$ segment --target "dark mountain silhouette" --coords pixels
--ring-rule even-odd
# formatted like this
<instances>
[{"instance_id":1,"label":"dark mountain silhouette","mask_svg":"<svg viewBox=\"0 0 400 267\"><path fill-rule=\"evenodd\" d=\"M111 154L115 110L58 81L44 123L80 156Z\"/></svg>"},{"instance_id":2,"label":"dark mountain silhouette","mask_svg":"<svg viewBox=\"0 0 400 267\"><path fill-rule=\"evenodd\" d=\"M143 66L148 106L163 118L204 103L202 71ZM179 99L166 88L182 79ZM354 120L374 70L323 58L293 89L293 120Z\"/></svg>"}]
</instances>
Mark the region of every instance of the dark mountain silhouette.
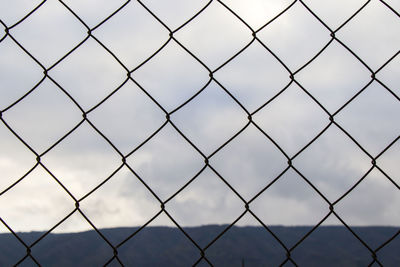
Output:
<instances>
[{"instance_id":1,"label":"dark mountain silhouette","mask_svg":"<svg viewBox=\"0 0 400 267\"><path fill-rule=\"evenodd\" d=\"M200 256L199 250L178 228L162 227L146 227L118 249L118 256L126 266L192 266ZM206 249L205 256L215 266L241 266L243 261L246 266L277 266L286 259L286 252L282 245L267 231L261 227L233 227L212 245ZM361 242L344 227L336 226L323 226L318 228L292 251L291 258L300 266L367 266L372 260L372 254ZM32 248L32 254L42 266L103 266L113 255L113 249L94 230L80 233L54 234L49 234ZM26 248L11 234L0 234L0 266L12 266L26 254ZM399 228L391 227L353 227L356 233L373 251L398 232ZM184 228L187 232L199 246L204 247L223 231L227 227L223 225L211 225L207 226ZM271 231L288 247L295 245L312 227L296 227L270 226ZM377 258L383 266L400 266L400 236L396 238L377 252ZM115 228L99 230L113 245L118 244L139 228ZM29 245L44 233L38 232L18 233L19 237ZM32 260L27 258L20 266L37 266ZM201 262L198 266L208 266L207 262ZM109 266L120 266L116 261Z\"/></svg>"}]
</instances>

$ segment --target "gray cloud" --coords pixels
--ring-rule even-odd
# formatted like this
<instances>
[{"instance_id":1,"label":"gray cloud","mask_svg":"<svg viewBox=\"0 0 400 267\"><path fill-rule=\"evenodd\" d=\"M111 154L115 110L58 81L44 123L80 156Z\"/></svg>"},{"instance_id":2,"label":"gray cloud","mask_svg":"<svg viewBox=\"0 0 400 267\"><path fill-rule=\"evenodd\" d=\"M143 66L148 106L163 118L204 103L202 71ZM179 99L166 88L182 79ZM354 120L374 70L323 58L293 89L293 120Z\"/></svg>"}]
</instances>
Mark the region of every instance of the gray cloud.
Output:
<instances>
[{"instance_id":1,"label":"gray cloud","mask_svg":"<svg viewBox=\"0 0 400 267\"><path fill-rule=\"evenodd\" d=\"M85 121L80 127L52 150L42 157L42 162L77 198L81 198L105 179L122 164L120 155ZM334 125L293 161L293 165L332 202L341 196L372 166L369 158L343 133ZM204 167L204 158L168 123L159 133L126 160L129 165L164 202ZM251 124L246 130L210 159L211 166L229 182L245 200L249 200L287 167L287 158L262 134ZM40 154L83 119L81 112L54 83L47 78L31 95L3 114L4 120ZM89 113L87 118L124 154L129 153L165 122L165 113L130 80L104 103ZM74 209L74 200L39 166L22 182L0 197L0 216L17 231L49 229ZM248 122L246 112L216 84L212 82L199 96L171 115L171 120L207 157ZM91 38L48 73L87 111L125 81L127 72L97 43ZM253 121L275 140L291 158L329 123L328 115L294 83L268 105L253 116ZM135 175L124 166L115 176L81 202L81 209L97 227L143 225L160 210L160 204ZM131 76L168 111L172 111L206 84L209 79L208 72L172 40L162 51ZM250 112L254 111L290 82L289 74L259 43L255 42L227 66L215 72L216 79L234 95ZM335 116L335 120L357 139L374 157L397 137L399 132L399 101L374 81L358 98ZM370 80L370 73L338 44L333 43L316 60L294 77L331 112L335 111ZM194 182L166 204L166 210L182 225L192 225L233 222L245 209L244 204L208 166ZM174 36L212 69L216 68L251 40L251 32L215 1L206 11ZM292 225L315 224L329 212L329 205L292 168L249 206L267 224L285 224ZM134 68L148 57L168 39L168 32L136 2L130 4L109 21L92 33L130 68ZM49 1L33 16L10 33L48 67L87 36L84 27L56 1ZM270 48L294 71L314 55L330 39L329 32L297 2L292 9L257 35ZM397 188L377 170L373 170L355 190L335 206L335 210L347 222L354 225L398 225L400 216L396 208L400 200ZM389 57L395 53L399 43L396 24L387 8L376 1L353 22L338 32L338 36L376 70ZM27 91L43 77L42 70L7 37L0 45L0 108L4 109ZM36 157L12 135L4 125L0 125L0 191L6 188L34 166ZM253 1L245 5L240 1L225 2L254 28L259 27L289 3ZM143 1L172 28L176 28L198 10L205 2L167 6L150 1ZM342 3L332 2L322 5L316 1L309 6L333 28L341 24L360 4L356 1ZM82 3L67 1L68 5L92 27L117 8L120 3L104 1L104 9L91 8L95 1ZM399 171L397 162L399 148L398 142L377 160L377 164L399 184ZM397 58L376 76L398 95L399 62ZM90 225L78 214L74 214L55 231L76 231L89 229ZM0 16L8 25L20 18L22 13L10 6ZM165 215L153 221L153 225L174 225ZM239 224L259 224L252 216L248 215ZM375 37L369 43L371 33L365 34L365 27L372 27ZM382 21L386 25L383 31L374 21ZM325 224L340 223L333 216ZM326 12L332 7L338 12Z\"/></svg>"},{"instance_id":2,"label":"gray cloud","mask_svg":"<svg viewBox=\"0 0 400 267\"><path fill-rule=\"evenodd\" d=\"M37 6L41 1L38 0L34 1L27 0L24 0L16 2L18 1L2 2L1 4L1 8L0 15L2 20L7 24L11 25L15 23L19 20L23 18L26 14Z\"/></svg>"},{"instance_id":3,"label":"gray cloud","mask_svg":"<svg viewBox=\"0 0 400 267\"><path fill-rule=\"evenodd\" d=\"M0 43L0 54L2 59L2 63L0 66L0 88L2 96L0 100L0 105L2 110L4 109L24 95L29 89L34 87L43 77L43 73L40 67L13 42L10 38L7 38ZM19 79L14 78L18 74Z\"/></svg>"},{"instance_id":4,"label":"gray cloud","mask_svg":"<svg viewBox=\"0 0 400 267\"><path fill-rule=\"evenodd\" d=\"M85 28L81 26L79 21L67 10L59 3L55 1L48 1L40 8L15 28L12 32L13 36L36 58L46 67L49 67L53 64L66 53L83 40L86 34Z\"/></svg>"}]
</instances>

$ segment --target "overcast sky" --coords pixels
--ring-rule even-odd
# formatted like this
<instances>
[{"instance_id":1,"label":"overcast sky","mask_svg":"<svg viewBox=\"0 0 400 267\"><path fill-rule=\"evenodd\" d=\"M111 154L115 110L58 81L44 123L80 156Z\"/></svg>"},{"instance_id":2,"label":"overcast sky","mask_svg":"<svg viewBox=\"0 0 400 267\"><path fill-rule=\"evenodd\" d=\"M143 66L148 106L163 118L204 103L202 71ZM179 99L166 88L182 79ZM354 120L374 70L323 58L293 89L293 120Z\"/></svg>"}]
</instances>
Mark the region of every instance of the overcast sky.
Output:
<instances>
[{"instance_id":1,"label":"overcast sky","mask_svg":"<svg viewBox=\"0 0 400 267\"><path fill-rule=\"evenodd\" d=\"M400 55L395 58L375 75L379 81L371 80L371 71L337 41L333 40L315 60L301 71L297 71L331 41L330 32L299 2L294 3L287 12L258 32L256 41L250 29L218 2L214 1L196 18L172 36L208 67L206 68L169 36L168 30L137 2L132 1L104 24L97 25L122 5L124 1L63 1L91 28L96 27L88 39L86 27L59 1L48 0L35 12L8 32L12 35L0 39L0 108L4 122L0 123L0 196L0 217L16 231L48 230L76 208L74 201L42 166L38 166L13 188L5 190L36 165L36 156L10 132L5 123L40 155L75 126L80 126L41 158L42 164L79 200L118 169L116 174L102 186L80 202L81 209L98 228L142 225L160 211L160 203L129 169L134 170L162 201L167 200L193 177L199 175L190 185L166 204L166 209L181 226L230 223L246 210L244 203L217 175L221 175L247 202L288 168L287 158L264 134L268 134L289 158L293 157L330 123L328 114L295 82L291 81L288 69L295 74L295 80L332 114L339 125L355 138L370 155L365 154L338 126L332 125L312 144L293 159L293 166L332 203L338 199L368 172L366 178L346 197L335 206L335 211L349 225L400 225L400 140L393 144L376 162L381 170L372 167L370 156L377 157L400 134ZM314 225L329 213L329 205L294 169L290 168L249 206L265 224ZM400 50L400 18L380 1L372 0L358 15L334 35L375 72ZM225 0L224 4L233 10L255 31L290 5L290 1ZM206 5L207 1L143 1L173 32ZM365 1L315 1L304 2L334 31L363 5ZM0 2L0 28L11 27L41 2L21 0ZM89 225L77 211L54 231L77 231L91 229ZM159 128L156 135L128 157L124 167L117 151L82 118L82 110L88 112L87 119L109 139L123 155L127 155ZM166 119L166 112L172 112L205 86L203 91L187 104L170 115L171 121L201 152L190 145ZM42 68L17 45L16 40L46 68L52 67L45 79ZM260 225L248 212L237 225ZM163 213L150 225L174 225ZM214 155L218 148L244 127L244 131ZM367 84L367 88L345 108L340 108ZM165 44L164 48L142 67L135 68ZM10 106L38 83L37 88L16 105ZM247 48L234 59L219 69L222 64L248 44ZM53 65L86 38L85 42L59 63ZM386 1L399 14L399 1ZM324 225L340 223L333 214ZM135 71L130 75L136 82L128 79L124 67ZM164 111L142 91L139 85L152 96ZM261 109L263 105L286 87L288 88ZM97 105L117 88L117 92L100 105ZM225 92L221 85L235 97L242 107ZM202 154L211 157L206 168ZM268 47L285 65L281 64L264 46ZM256 112L252 117L254 124L248 122L248 113ZM8 230L0 223L0 232ZM215 71L211 80L208 70ZM75 100L75 104L60 87Z\"/></svg>"}]
</instances>

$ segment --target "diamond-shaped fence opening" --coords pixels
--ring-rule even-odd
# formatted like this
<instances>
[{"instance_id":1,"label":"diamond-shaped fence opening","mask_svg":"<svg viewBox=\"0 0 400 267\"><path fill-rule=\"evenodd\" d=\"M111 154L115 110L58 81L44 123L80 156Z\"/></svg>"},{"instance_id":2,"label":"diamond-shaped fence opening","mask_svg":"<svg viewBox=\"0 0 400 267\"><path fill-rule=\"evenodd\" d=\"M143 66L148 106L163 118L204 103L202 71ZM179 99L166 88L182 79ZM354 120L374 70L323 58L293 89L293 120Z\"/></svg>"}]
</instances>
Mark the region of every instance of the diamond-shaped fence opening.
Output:
<instances>
[{"instance_id":1,"label":"diamond-shaped fence opening","mask_svg":"<svg viewBox=\"0 0 400 267\"><path fill-rule=\"evenodd\" d=\"M50 67L69 51L81 42L85 38L86 32L85 27L62 5L56 1L48 1L42 5L42 6L29 16L25 20L18 24L18 27L13 28L13 35L23 47L29 51L43 66ZM43 45L43 43L47 43L49 45Z\"/></svg>"},{"instance_id":2,"label":"diamond-shaped fence opening","mask_svg":"<svg viewBox=\"0 0 400 267\"><path fill-rule=\"evenodd\" d=\"M63 256L63 265L156 266L223 266L228 262L250 266L257 265L256 251L269 251L267 265L307 266L310 252L322 264L351 265L352 258L359 265L382 266L399 266L400 204L399 150L400 134L400 16L398 2L389 0L349 1L247 1L225 0L195 1L77 1L46 0L42 1L1 1L0 13L0 85L0 233L11 233L0 246L0 265L52 265L47 255ZM96 244L84 255L81 239L68 234L62 235L57 248L53 247L54 233L85 231L82 238ZM365 225L391 225L391 229L375 226L373 240L365 231ZM341 252L341 257L332 254L346 244L351 244L352 250ZM265 231L262 236L252 228L235 227L244 225L258 226ZM281 227L276 224L304 225L295 229ZM324 226L334 224L333 235L328 235ZM201 233L194 225L209 224ZM113 235L108 227L122 227ZM80 261L68 258L73 253Z\"/></svg>"}]
</instances>

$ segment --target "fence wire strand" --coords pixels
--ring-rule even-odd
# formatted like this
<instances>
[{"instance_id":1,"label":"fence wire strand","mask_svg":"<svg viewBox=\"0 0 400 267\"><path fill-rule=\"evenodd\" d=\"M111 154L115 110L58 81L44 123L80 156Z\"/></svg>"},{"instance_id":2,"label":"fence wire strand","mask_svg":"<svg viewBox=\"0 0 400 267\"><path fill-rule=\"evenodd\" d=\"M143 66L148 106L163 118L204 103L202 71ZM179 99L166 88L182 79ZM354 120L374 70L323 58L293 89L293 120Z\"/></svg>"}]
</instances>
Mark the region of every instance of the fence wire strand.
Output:
<instances>
[{"instance_id":1,"label":"fence wire strand","mask_svg":"<svg viewBox=\"0 0 400 267\"><path fill-rule=\"evenodd\" d=\"M4 21L0 20L5 32L0 41L11 40L43 70L43 77L21 97L0 111L0 120L10 133L34 155L36 162L27 172L0 193L0 197L18 185L36 169L43 168L69 196L75 208L60 221L30 244L26 243L6 220L0 217L1 222L26 249L26 254L14 264L18 265L29 258L40 267L40 262L31 250L56 228L74 214L80 214L91 226L109 247L110 257L105 265L118 262L121 266L125 265L118 255L119 249L132 239L159 216L164 213L198 250L198 258L192 260L194 266L204 261L213 267L212 261L207 257L207 250L217 241L245 215L251 215L280 245L287 255L281 265L288 263L298 266L292 255L294 250L331 216L336 217L347 229L369 252L371 256L370 266L375 264L383 266L377 253L399 236L400 230L377 247L370 247L335 210L335 206L349 195L373 170L378 170L395 188L400 189L395 180L378 165L377 160L399 140L400 135L375 156L371 153L335 119L345 108L362 94L373 82L377 82L396 100L400 102L399 95L376 75L399 55L399 50L376 70L370 66L338 36L339 32L349 24L359 13L370 5L371 0L365 2L339 26L335 30L328 26L305 1L295 0L259 28L254 28L225 2L220 0L211 0L206 3L191 17L175 29L171 29L144 1L127 1L92 28L65 2L58 0L59 4L75 18L88 34L70 50L49 67L38 59L14 36L13 31L32 15L46 5L47 0L44 0L31 10L13 25L7 25ZM160 209L153 217L118 244L113 244L84 213L79 203L90 196L116 175L125 166L159 203ZM197 179L207 169L211 170L224 185L243 202L244 211L210 242L204 246L200 246L169 212L166 205ZM289 246L252 210L251 204L290 170L294 171L329 207L329 212L293 245ZM71 192L41 159L84 124L88 124L119 156L122 162L105 179L79 199ZM293 162L301 154L305 151L328 130L335 126L354 143L371 161L371 166L346 192L332 203ZM271 182L263 187L248 201L229 183L228 179L218 172L210 162L213 157L251 126L256 128L287 160L287 164ZM205 164L187 182L164 201L127 161L128 157L133 157L136 152L156 136L169 124L203 159ZM34 92L46 80L50 80L81 112L83 118L59 139L42 152L35 150L10 124L5 115L19 105L23 100ZM89 117L92 112L98 109L128 82L133 82L165 115L165 121L138 145L125 154L103 133ZM197 146L174 122L173 115L200 96L212 83L217 84L221 91L238 105L247 116L247 123L221 145L208 155ZM81 48L89 40L94 41L126 71L126 78L105 97L89 109L85 110L79 102L52 75L52 70L67 58ZM309 97L329 119L321 131L316 134L307 144L291 155L259 125L253 119L255 115L269 107L284 92L294 84ZM370 80L337 110L331 112L295 77L300 73L334 43L348 51L371 75ZM166 48L169 43L174 43L208 72L209 77L205 84L171 112L161 104L154 95L134 77L135 73ZM269 98L252 112L217 78L215 74L226 66L256 42L285 69L290 79L286 85L279 89L275 95ZM125 8L136 3L150 15L168 34L168 38L147 58L133 68L128 67L111 49L96 36L96 31ZM229 13L246 28L251 40L234 53L224 62L213 69L204 62L178 39L176 34L185 29L190 29L192 22L213 5L218 5ZM328 32L330 39L312 56L302 65L296 69L291 69L283 59L259 37L260 32L266 29L282 16L292 9L294 5L299 5ZM378 2L399 19L400 16L397 11L384 1Z\"/></svg>"}]
</instances>

